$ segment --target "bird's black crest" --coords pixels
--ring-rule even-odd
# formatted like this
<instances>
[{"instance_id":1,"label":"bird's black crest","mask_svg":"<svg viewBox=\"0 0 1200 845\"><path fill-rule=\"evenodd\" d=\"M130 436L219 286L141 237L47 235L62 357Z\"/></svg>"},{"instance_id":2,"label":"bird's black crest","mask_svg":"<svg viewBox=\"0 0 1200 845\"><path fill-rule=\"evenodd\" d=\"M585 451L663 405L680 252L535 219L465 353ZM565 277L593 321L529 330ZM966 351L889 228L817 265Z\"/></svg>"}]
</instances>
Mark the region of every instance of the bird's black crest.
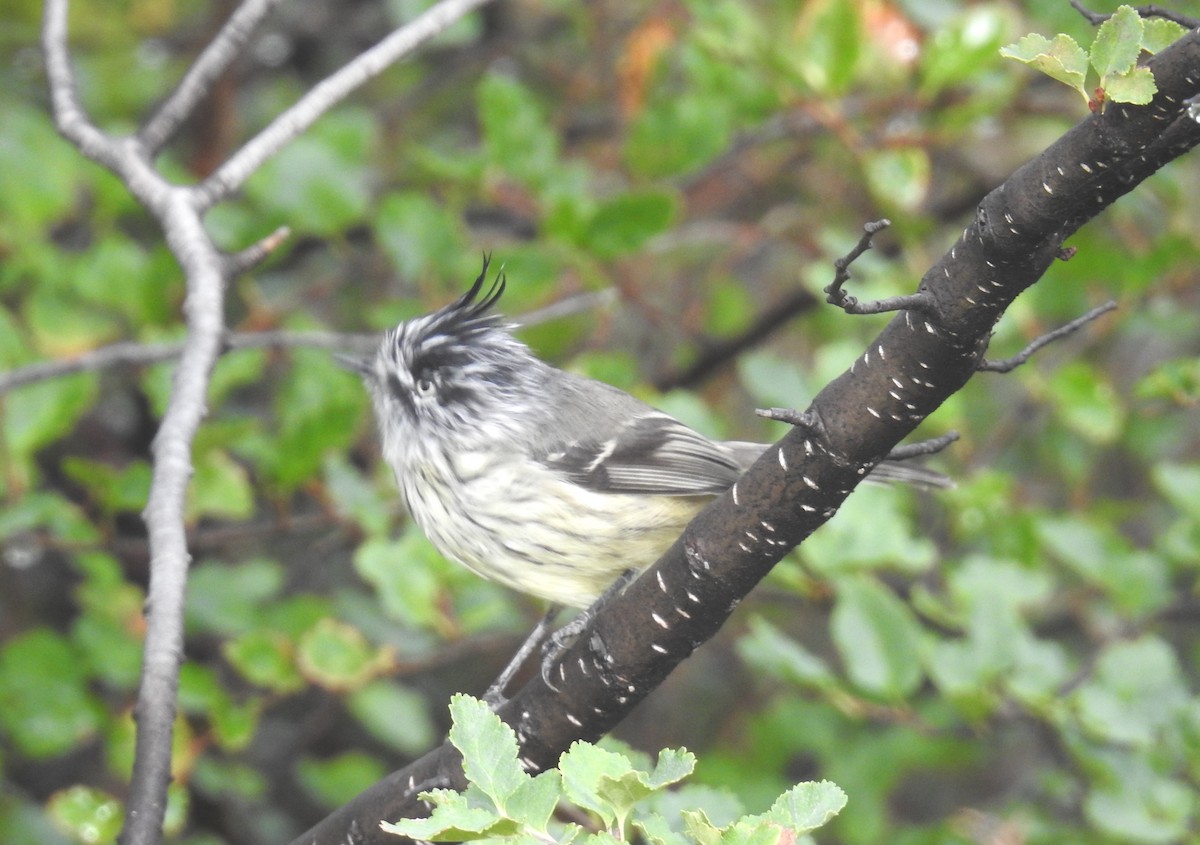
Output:
<instances>
[{"instance_id":1,"label":"bird's black crest","mask_svg":"<svg viewBox=\"0 0 1200 845\"><path fill-rule=\"evenodd\" d=\"M475 330L495 327L499 321L498 315L489 312L504 293L506 286L506 279L503 269L495 276L490 286L482 296L491 259L490 253L484 253L481 271L468 291L456 300L433 314L429 331L456 336L471 335Z\"/></svg>"}]
</instances>

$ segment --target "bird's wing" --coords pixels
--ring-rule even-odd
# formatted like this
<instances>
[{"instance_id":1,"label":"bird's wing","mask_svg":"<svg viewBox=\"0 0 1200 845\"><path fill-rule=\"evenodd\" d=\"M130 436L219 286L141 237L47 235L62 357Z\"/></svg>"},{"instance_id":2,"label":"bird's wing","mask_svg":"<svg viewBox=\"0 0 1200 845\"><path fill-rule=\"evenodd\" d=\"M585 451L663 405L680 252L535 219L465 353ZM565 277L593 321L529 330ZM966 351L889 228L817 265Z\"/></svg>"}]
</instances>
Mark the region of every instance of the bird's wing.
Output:
<instances>
[{"instance_id":1,"label":"bird's wing","mask_svg":"<svg viewBox=\"0 0 1200 845\"><path fill-rule=\"evenodd\" d=\"M562 473L574 483L598 492L661 495L708 495L721 493L730 487L742 472L742 467L734 451L705 437L665 414L650 413L634 417L609 439L565 443L552 447L539 457L543 464Z\"/></svg>"}]
</instances>

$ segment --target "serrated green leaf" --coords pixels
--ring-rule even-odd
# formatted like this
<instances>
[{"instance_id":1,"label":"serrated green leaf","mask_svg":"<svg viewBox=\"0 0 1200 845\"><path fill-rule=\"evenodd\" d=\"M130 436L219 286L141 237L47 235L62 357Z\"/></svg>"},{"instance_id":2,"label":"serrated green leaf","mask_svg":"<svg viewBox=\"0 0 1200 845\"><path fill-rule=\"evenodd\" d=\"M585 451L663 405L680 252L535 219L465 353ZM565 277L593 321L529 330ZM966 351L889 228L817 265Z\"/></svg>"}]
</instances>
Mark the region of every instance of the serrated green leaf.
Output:
<instances>
[{"instance_id":1,"label":"serrated green leaf","mask_svg":"<svg viewBox=\"0 0 1200 845\"><path fill-rule=\"evenodd\" d=\"M383 822L380 827L386 831L418 841L470 841L489 836L502 836L514 832L516 826L512 821L499 816L494 808L472 805L463 794L449 790L433 790L420 796L433 802L435 806L431 814L424 819L403 819L393 823Z\"/></svg>"},{"instance_id":2,"label":"serrated green leaf","mask_svg":"<svg viewBox=\"0 0 1200 845\"><path fill-rule=\"evenodd\" d=\"M506 814L534 831L546 833L551 818L562 796L562 782L560 772L556 769L551 769L525 780L512 795L506 805Z\"/></svg>"},{"instance_id":3,"label":"serrated green leaf","mask_svg":"<svg viewBox=\"0 0 1200 845\"><path fill-rule=\"evenodd\" d=\"M466 777L494 802L499 809L505 810L508 800L529 778L518 762L518 744L512 729L501 721L486 703L466 695L456 694L450 700L450 711L453 722L449 735L450 742L463 754L463 766Z\"/></svg>"},{"instance_id":4,"label":"serrated green leaf","mask_svg":"<svg viewBox=\"0 0 1200 845\"><path fill-rule=\"evenodd\" d=\"M1087 54L1070 36L1060 33L1052 40L1038 34L1026 35L1016 43L1000 48L1001 55L1024 63L1077 91L1087 103L1091 100L1085 86L1089 58Z\"/></svg>"},{"instance_id":5,"label":"serrated green leaf","mask_svg":"<svg viewBox=\"0 0 1200 845\"><path fill-rule=\"evenodd\" d=\"M571 802L600 816L606 825L613 826L618 816L618 811L601 792L602 786L634 772L631 762L624 756L578 740L560 757L559 768L562 773L564 792Z\"/></svg>"},{"instance_id":6,"label":"serrated green leaf","mask_svg":"<svg viewBox=\"0 0 1200 845\"><path fill-rule=\"evenodd\" d=\"M1114 102L1142 105L1149 103L1157 92L1157 88L1153 75L1147 67L1138 67L1126 74L1108 76L1103 81L1106 100Z\"/></svg>"},{"instance_id":7,"label":"serrated green leaf","mask_svg":"<svg viewBox=\"0 0 1200 845\"><path fill-rule=\"evenodd\" d=\"M852 681L863 690L890 698L897 698L911 693L921 681L922 672L917 649L919 630L911 611L890 591L873 578L853 577L839 580L837 602L831 619L831 631L843 663Z\"/></svg>"},{"instance_id":8,"label":"serrated green leaf","mask_svg":"<svg viewBox=\"0 0 1200 845\"><path fill-rule=\"evenodd\" d=\"M655 792L688 776L695 767L695 756L683 749L664 749L653 769L647 772L637 770L626 756L582 742L575 742L560 759L559 767L563 774L563 788L572 802L599 815L608 824L622 830L631 808Z\"/></svg>"},{"instance_id":9,"label":"serrated green leaf","mask_svg":"<svg viewBox=\"0 0 1200 845\"><path fill-rule=\"evenodd\" d=\"M1091 46L1089 60L1101 78L1101 84L1107 88L1107 77L1111 74L1125 74L1134 67L1140 54L1144 24L1137 12L1129 5L1122 5L1101 24Z\"/></svg>"},{"instance_id":10,"label":"serrated green leaf","mask_svg":"<svg viewBox=\"0 0 1200 845\"><path fill-rule=\"evenodd\" d=\"M844 808L848 799L846 793L837 785L828 781L799 783L787 791L776 800L766 815L771 820L798 835L804 834L823 826Z\"/></svg>"},{"instance_id":11,"label":"serrated green leaf","mask_svg":"<svg viewBox=\"0 0 1200 845\"><path fill-rule=\"evenodd\" d=\"M1144 27L1141 44L1142 49L1152 54L1156 53L1169 46L1184 35L1188 30L1176 22L1162 18L1152 17L1143 20Z\"/></svg>"}]
</instances>

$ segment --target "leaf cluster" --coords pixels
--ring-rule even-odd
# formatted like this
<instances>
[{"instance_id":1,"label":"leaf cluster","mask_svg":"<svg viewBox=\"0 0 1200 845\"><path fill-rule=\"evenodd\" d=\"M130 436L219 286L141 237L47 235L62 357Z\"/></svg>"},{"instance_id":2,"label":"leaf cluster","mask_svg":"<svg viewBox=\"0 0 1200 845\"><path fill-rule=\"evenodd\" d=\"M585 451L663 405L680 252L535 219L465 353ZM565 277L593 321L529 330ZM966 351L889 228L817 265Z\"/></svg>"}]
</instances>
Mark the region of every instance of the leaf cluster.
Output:
<instances>
[{"instance_id":1,"label":"leaf cluster","mask_svg":"<svg viewBox=\"0 0 1200 845\"><path fill-rule=\"evenodd\" d=\"M626 842L634 830L642 840L659 845L758 843L765 845L795 841L828 822L846 803L846 794L829 782L799 784L780 796L766 813L735 818L726 824L714 824L705 808L684 809L678 818L666 818L660 811L664 791L692 773L696 757L685 750L662 750L652 769L638 769L627 754L609 750L584 742L577 742L561 757L557 767L529 776L520 765L516 735L483 702L458 694L449 702L453 723L448 738L461 754L469 786L462 792L437 788L421 794L434 806L429 817L382 824L387 831L410 838L431 841L476 841L526 843L585 843L596 844ZM564 815L588 814L595 822L592 832L575 822L554 822L556 808ZM684 806L689 798L711 802L711 796L703 789L691 797L686 789L674 796L673 805ZM569 803L577 812L563 811L562 804ZM722 811L731 812L728 802Z\"/></svg>"}]
</instances>

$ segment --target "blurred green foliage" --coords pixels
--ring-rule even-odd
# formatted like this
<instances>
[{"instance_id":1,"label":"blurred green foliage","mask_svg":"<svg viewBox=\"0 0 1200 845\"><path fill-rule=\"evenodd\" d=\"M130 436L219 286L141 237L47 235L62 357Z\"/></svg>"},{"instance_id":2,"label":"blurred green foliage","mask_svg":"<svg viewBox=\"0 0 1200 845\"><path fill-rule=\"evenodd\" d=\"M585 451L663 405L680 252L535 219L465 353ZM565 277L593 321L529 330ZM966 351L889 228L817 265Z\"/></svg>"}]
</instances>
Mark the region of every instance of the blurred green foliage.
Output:
<instances>
[{"instance_id":1,"label":"blurred green foliage","mask_svg":"<svg viewBox=\"0 0 1200 845\"><path fill-rule=\"evenodd\" d=\"M909 292L990 188L1087 113L1074 94L1000 58L999 48L1032 31L1091 43L1089 27L1064 4L860 2L850 0L581 4L526 0L491 7L372 82L267 165L208 221L221 244L234 251L287 224L294 239L229 291L230 328L371 331L448 301L474 277L484 250L506 267L510 315L565 301L586 307L529 328L524 336L545 358L633 390L708 432L747 439L779 436L751 408L803 404L855 357L884 318L853 318L816 305L771 334L754 327L799 290L818 294L865 221L890 214L895 224L855 266L850 285L861 298ZM1058 264L997 324L992 355L999 358L1111 296L1122 308L1007 375L982 374L926 422L922 435L959 429L963 439L933 462L959 483L944 494L864 488L745 603L719 638L686 663L618 732L645 751L684 744L698 753L696 778L757 813L797 780L831 779L849 794L848 807L817 835L830 843L1175 842L1196 835L1200 778L1200 347L1196 327L1200 167L1185 157L1077 233L1073 261ZM378 776L419 754L445 732L448 693L483 690L541 609L442 560L401 514L360 384L320 350L231 351L215 370L187 508L193 555L169 823L177 841L203 844L285 841ZM171 364L54 378L0 396L0 829L7 844L113 841L129 770L149 553L139 515L149 482L151 438L170 394ZM54 134L36 47L38 4L13 8L0 44L0 370L83 354L109 342L179 339L183 281L159 234L121 185ZM284 4L162 162L175 179L195 180L296 97L422 4ZM91 4L72 4L72 32L84 103L105 128L127 132L164 93L218 22L219 8L196 2ZM749 331L754 348L687 378L698 357ZM714 790L706 807L715 822L726 799Z\"/></svg>"}]
</instances>

